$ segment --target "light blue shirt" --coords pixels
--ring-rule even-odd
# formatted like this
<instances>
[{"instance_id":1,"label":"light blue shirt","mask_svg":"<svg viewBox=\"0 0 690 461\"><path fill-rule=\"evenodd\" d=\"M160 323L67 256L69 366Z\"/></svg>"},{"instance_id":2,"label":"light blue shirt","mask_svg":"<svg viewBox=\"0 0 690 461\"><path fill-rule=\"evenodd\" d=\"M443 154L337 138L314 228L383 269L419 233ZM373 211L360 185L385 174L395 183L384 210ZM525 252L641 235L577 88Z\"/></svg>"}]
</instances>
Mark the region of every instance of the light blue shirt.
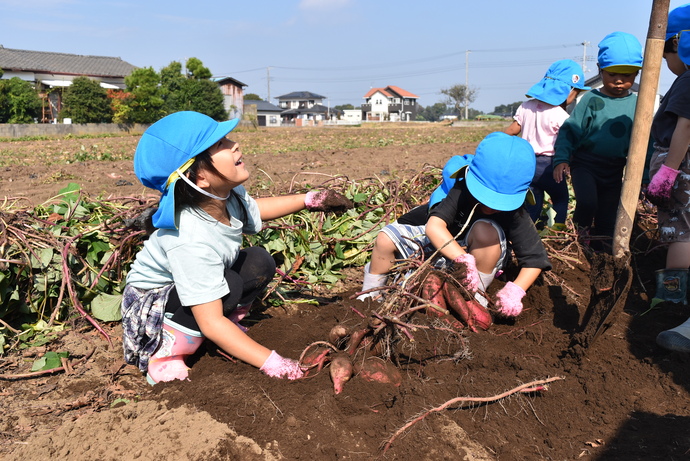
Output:
<instances>
[{"instance_id":1,"label":"light blue shirt","mask_svg":"<svg viewBox=\"0 0 690 461\"><path fill-rule=\"evenodd\" d=\"M143 249L138 253L127 277L126 282L137 288L145 290L157 288L174 283L182 305L192 306L218 300L230 292L224 277L225 270L233 265L236 260L242 244L242 233L254 234L260 231L262 226L259 209L255 200L248 195L243 186L237 186L234 191L242 198L244 206L232 198L228 200L227 207L231 217L231 226L221 223L202 210L186 207L178 211L179 219L179 229L157 229L144 244ZM246 215L247 219L244 223L238 219Z\"/></svg>"}]
</instances>

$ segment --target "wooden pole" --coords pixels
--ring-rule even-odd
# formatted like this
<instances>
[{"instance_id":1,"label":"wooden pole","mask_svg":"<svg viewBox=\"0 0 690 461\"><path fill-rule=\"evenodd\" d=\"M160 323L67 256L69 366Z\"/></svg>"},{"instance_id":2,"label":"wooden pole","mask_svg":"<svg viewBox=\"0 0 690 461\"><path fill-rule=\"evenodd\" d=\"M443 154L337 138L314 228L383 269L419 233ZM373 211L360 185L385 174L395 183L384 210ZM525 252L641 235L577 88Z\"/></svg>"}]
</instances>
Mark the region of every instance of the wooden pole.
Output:
<instances>
[{"instance_id":1,"label":"wooden pole","mask_svg":"<svg viewBox=\"0 0 690 461\"><path fill-rule=\"evenodd\" d=\"M626 166L623 186L617 215L613 246L613 255L617 258L623 258L629 251L629 244L639 197L641 183L649 140L660 73L670 0L654 0L653 2L645 48L643 64L629 150Z\"/></svg>"}]
</instances>

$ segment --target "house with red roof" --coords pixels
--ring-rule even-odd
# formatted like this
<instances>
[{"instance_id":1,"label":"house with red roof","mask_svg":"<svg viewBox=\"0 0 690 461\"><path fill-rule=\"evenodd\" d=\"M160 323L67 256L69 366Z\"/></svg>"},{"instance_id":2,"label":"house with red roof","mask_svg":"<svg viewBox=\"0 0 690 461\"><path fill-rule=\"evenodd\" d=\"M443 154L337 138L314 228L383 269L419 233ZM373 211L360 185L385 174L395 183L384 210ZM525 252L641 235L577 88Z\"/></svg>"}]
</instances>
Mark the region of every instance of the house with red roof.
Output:
<instances>
[{"instance_id":1,"label":"house with red roof","mask_svg":"<svg viewBox=\"0 0 690 461\"><path fill-rule=\"evenodd\" d=\"M361 105L363 120L372 121L415 121L418 111L417 96L410 92L396 86L388 86L384 88L371 88L364 97L365 103Z\"/></svg>"}]
</instances>

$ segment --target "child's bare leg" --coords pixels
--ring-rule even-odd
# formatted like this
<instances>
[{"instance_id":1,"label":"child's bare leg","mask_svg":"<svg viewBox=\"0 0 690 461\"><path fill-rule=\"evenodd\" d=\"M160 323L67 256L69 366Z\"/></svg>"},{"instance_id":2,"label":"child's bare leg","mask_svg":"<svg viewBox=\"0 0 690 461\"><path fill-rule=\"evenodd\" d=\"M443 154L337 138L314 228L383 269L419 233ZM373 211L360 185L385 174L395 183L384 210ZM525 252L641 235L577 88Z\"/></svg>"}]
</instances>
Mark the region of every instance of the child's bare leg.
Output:
<instances>
[{"instance_id":1,"label":"child's bare leg","mask_svg":"<svg viewBox=\"0 0 690 461\"><path fill-rule=\"evenodd\" d=\"M501 255L501 246L498 233L492 225L486 222L479 221L474 224L467 240L468 246L468 252L475 257L477 269L480 273L490 274L494 272L495 267L499 260Z\"/></svg>"},{"instance_id":2,"label":"child's bare leg","mask_svg":"<svg viewBox=\"0 0 690 461\"><path fill-rule=\"evenodd\" d=\"M396 246L389 236L383 232L379 232L375 241L370 264L370 274L387 274L391 268L395 259Z\"/></svg>"},{"instance_id":3,"label":"child's bare leg","mask_svg":"<svg viewBox=\"0 0 690 461\"><path fill-rule=\"evenodd\" d=\"M367 291L385 285L388 278L388 273L393 264L396 248L392 240L384 232L379 232L375 241L371 261L365 265L362 291ZM362 294L356 298L363 301L368 298L373 298L379 295L380 291L373 291L371 292Z\"/></svg>"},{"instance_id":4,"label":"child's bare leg","mask_svg":"<svg viewBox=\"0 0 690 461\"><path fill-rule=\"evenodd\" d=\"M666 261L666 269L688 269L690 266L690 242L674 242L669 245Z\"/></svg>"}]
</instances>

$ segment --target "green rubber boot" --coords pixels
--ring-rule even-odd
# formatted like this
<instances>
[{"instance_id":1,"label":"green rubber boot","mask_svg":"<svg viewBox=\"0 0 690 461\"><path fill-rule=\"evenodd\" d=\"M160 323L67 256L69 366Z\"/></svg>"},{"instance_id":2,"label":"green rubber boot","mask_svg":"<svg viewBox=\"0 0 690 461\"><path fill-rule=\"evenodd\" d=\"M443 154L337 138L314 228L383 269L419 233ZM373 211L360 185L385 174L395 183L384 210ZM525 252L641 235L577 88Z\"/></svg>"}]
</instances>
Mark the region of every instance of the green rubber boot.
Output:
<instances>
[{"instance_id":1,"label":"green rubber boot","mask_svg":"<svg viewBox=\"0 0 690 461\"><path fill-rule=\"evenodd\" d=\"M656 293L651 302L651 309L663 302L668 302L687 304L687 298L686 294L687 290L688 269L662 269L656 271Z\"/></svg>"}]
</instances>

